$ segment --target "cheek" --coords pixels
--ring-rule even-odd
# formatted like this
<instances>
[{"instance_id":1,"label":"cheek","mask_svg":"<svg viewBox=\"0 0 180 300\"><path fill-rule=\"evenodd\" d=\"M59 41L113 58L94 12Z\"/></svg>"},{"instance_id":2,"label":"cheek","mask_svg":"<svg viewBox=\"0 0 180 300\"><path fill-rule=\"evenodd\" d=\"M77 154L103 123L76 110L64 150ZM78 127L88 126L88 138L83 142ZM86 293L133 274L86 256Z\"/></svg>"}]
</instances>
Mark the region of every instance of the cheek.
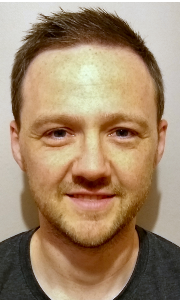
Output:
<instances>
[{"instance_id":1,"label":"cheek","mask_svg":"<svg viewBox=\"0 0 180 300\"><path fill-rule=\"evenodd\" d=\"M112 163L115 176L116 176L121 184L122 185L130 190L133 190L147 183L151 178L154 168L154 163L156 154L156 150L155 147L144 147L141 151L137 149L128 149L114 153L112 156Z\"/></svg>"},{"instance_id":2,"label":"cheek","mask_svg":"<svg viewBox=\"0 0 180 300\"><path fill-rule=\"evenodd\" d=\"M61 149L44 149L39 151L38 150L34 151L27 151L29 150L24 151L23 159L24 159L25 166L26 172L30 180L34 182L35 184L44 185L51 185L59 183L66 175L68 171L69 170L73 160L73 153L72 149L70 154L69 151L61 151ZM28 148L31 149L31 147Z\"/></svg>"}]
</instances>

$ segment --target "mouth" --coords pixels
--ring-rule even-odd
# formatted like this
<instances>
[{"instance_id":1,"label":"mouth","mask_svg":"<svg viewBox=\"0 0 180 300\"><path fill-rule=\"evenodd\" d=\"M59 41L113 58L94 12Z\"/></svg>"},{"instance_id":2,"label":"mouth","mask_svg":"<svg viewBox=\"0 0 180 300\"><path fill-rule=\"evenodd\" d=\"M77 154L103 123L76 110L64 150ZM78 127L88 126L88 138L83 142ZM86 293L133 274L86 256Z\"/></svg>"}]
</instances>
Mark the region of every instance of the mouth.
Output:
<instances>
[{"instance_id":1,"label":"mouth","mask_svg":"<svg viewBox=\"0 0 180 300\"><path fill-rule=\"evenodd\" d=\"M86 194L68 194L69 197L74 198L87 200L92 201L100 200L113 197L115 195L106 195Z\"/></svg>"},{"instance_id":2,"label":"mouth","mask_svg":"<svg viewBox=\"0 0 180 300\"><path fill-rule=\"evenodd\" d=\"M101 194L83 193L75 193L73 194L67 194L67 195L72 202L73 202L75 206L82 210L102 210L106 208L112 201L112 199L116 196L113 194Z\"/></svg>"}]
</instances>

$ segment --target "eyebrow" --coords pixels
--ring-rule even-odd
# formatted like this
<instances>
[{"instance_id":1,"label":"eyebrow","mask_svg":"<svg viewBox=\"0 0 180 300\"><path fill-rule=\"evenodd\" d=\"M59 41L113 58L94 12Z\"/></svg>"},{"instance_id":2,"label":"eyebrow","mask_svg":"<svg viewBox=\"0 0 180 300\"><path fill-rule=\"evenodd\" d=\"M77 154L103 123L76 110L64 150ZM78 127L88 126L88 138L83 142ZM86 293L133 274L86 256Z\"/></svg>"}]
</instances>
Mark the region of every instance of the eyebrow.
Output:
<instances>
[{"instance_id":1,"label":"eyebrow","mask_svg":"<svg viewBox=\"0 0 180 300\"><path fill-rule=\"evenodd\" d=\"M129 122L136 123L145 129L147 129L149 128L148 121L142 116L137 115L133 114L125 113L115 113L111 114L105 114L104 117L106 121L106 125L111 125L112 123L125 122Z\"/></svg>"},{"instance_id":2,"label":"eyebrow","mask_svg":"<svg viewBox=\"0 0 180 300\"><path fill-rule=\"evenodd\" d=\"M79 116L75 116L71 114L51 114L49 115L41 115L35 120L31 126L31 130L37 129L43 126L44 125L54 123L67 123L72 126L78 126L85 124L85 119ZM107 113L105 114L100 114L98 119L103 121L102 122L102 127L107 126L109 126L114 123L123 122L130 122L135 123L144 128L144 129L148 129L149 127L147 120L142 116L124 113L115 113L111 114Z\"/></svg>"},{"instance_id":3,"label":"eyebrow","mask_svg":"<svg viewBox=\"0 0 180 300\"><path fill-rule=\"evenodd\" d=\"M73 126L82 123L82 118L78 117L80 116L76 116L65 114L51 114L49 115L40 115L33 123L30 128L32 130L37 129L43 126L44 125L54 123L67 123Z\"/></svg>"}]
</instances>

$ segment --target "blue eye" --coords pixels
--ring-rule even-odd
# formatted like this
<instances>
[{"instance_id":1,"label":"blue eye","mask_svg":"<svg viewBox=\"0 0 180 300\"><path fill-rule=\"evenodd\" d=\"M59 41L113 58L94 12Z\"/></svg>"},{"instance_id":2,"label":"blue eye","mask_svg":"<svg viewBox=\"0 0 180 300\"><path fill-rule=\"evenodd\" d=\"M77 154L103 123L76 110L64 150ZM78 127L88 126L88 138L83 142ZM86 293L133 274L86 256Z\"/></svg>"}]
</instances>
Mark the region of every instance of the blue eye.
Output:
<instances>
[{"instance_id":1,"label":"blue eye","mask_svg":"<svg viewBox=\"0 0 180 300\"><path fill-rule=\"evenodd\" d=\"M58 129L53 131L50 133L54 136L52 137L58 138L62 138L66 136L67 132L63 129Z\"/></svg>"},{"instance_id":2,"label":"blue eye","mask_svg":"<svg viewBox=\"0 0 180 300\"><path fill-rule=\"evenodd\" d=\"M127 137L129 134L129 130L125 129L120 129L116 130L116 135L122 137Z\"/></svg>"}]
</instances>

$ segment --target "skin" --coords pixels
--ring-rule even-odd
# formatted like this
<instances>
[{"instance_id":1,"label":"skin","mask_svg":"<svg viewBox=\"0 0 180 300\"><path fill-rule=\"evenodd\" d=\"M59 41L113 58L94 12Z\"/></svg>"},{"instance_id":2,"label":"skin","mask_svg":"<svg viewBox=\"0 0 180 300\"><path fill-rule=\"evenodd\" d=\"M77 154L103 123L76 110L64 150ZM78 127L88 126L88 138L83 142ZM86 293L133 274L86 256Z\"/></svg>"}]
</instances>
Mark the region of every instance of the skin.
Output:
<instances>
[{"instance_id":1,"label":"skin","mask_svg":"<svg viewBox=\"0 0 180 300\"><path fill-rule=\"evenodd\" d=\"M163 120L157 125L157 111L155 99L155 89L153 81L144 63L138 56L128 49L114 48L91 45L58 50L49 50L39 54L29 66L22 86L23 102L21 114L21 127L19 131L14 120L11 124L12 148L14 157L22 170L27 173L33 196L39 209L40 223L40 228L33 237L31 243L31 259L34 272L40 284L48 295L54 299L95 299L101 297L109 299L115 296L126 283L132 272L137 258L138 250L138 240L135 228L135 217L145 200L149 190L154 169L161 159L164 149L167 122ZM97 199L96 194L102 192L106 199ZM93 198L88 195L82 195L82 191L94 194Z\"/></svg>"}]
</instances>

